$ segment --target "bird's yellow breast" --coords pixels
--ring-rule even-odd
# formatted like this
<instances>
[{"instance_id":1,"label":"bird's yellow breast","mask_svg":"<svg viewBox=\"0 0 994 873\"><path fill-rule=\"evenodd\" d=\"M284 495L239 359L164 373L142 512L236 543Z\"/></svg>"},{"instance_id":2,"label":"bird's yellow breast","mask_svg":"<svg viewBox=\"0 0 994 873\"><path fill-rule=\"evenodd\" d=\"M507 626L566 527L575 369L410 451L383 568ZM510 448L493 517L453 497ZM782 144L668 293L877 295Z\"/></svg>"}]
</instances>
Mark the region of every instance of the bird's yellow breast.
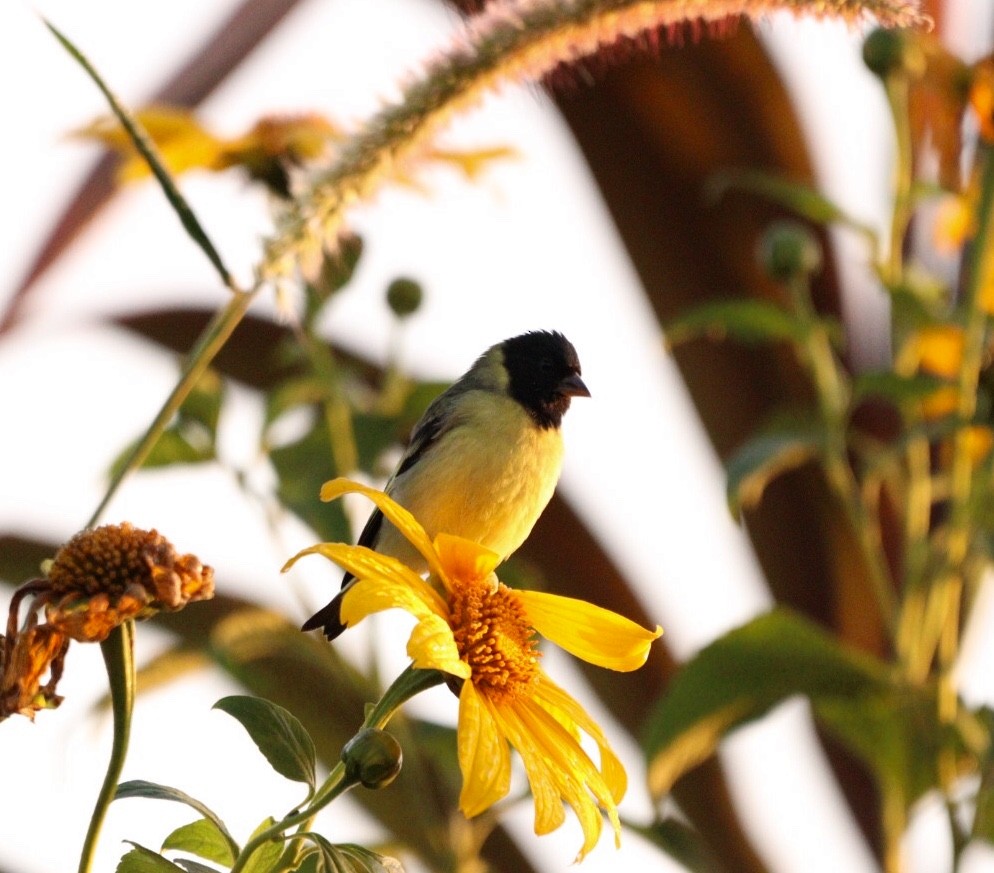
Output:
<instances>
[{"instance_id":1,"label":"bird's yellow breast","mask_svg":"<svg viewBox=\"0 0 994 873\"><path fill-rule=\"evenodd\" d=\"M445 433L405 477L400 477L392 490L395 499L410 510L432 537L441 531L470 539L506 557L521 545L552 496L560 474L563 454L562 436L557 429L540 429L516 401L487 392L469 392L460 402L458 424Z\"/></svg>"}]
</instances>

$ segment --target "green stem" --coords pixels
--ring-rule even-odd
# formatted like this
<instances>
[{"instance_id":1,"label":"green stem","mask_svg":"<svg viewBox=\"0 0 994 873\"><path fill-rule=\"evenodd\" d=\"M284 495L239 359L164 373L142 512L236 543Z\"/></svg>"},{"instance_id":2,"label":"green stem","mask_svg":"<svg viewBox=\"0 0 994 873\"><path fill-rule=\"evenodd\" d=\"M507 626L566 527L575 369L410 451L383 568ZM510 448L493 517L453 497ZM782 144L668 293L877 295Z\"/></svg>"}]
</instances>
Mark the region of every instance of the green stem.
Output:
<instances>
[{"instance_id":1,"label":"green stem","mask_svg":"<svg viewBox=\"0 0 994 873\"><path fill-rule=\"evenodd\" d=\"M229 873L241 873L256 850L270 840L281 839L289 827L302 824L305 829L309 828L311 819L322 809L357 783L348 780L344 763L339 761L306 807L288 816L258 834L247 843ZM412 664L394 681L381 698L367 713L358 733L369 728L383 729L401 706L412 697L444 681L446 674L433 670L416 669Z\"/></svg>"},{"instance_id":2,"label":"green stem","mask_svg":"<svg viewBox=\"0 0 994 873\"><path fill-rule=\"evenodd\" d=\"M125 478L142 464L175 414L243 318L260 287L256 286L252 291L235 293L223 309L218 312L203 332L195 347L190 353L181 378L172 391L157 415L122 467L113 477L104 496L87 523L87 527L93 527L97 522Z\"/></svg>"},{"instance_id":3,"label":"green stem","mask_svg":"<svg viewBox=\"0 0 994 873\"><path fill-rule=\"evenodd\" d=\"M347 475L358 467L358 453L353 426L351 409L342 386L342 380L334 354L328 346L314 337L306 327L298 330L298 339L305 351L316 374L327 388L328 397L322 404L332 452L332 459L337 475Z\"/></svg>"},{"instance_id":4,"label":"green stem","mask_svg":"<svg viewBox=\"0 0 994 873\"><path fill-rule=\"evenodd\" d=\"M892 211L887 261L884 266L882 279L892 289L897 288L904 280L904 242L913 212L912 186L913 182L913 144L909 111L909 82L906 75L889 76L886 82L886 93L892 117L896 139L896 148L894 178L894 206Z\"/></svg>"},{"instance_id":5,"label":"green stem","mask_svg":"<svg viewBox=\"0 0 994 873\"><path fill-rule=\"evenodd\" d=\"M905 800L901 792L890 786L882 786L883 793L882 806L883 854L883 865L885 873L902 873L904 865L901 849L901 843L907 823Z\"/></svg>"},{"instance_id":6,"label":"green stem","mask_svg":"<svg viewBox=\"0 0 994 873\"><path fill-rule=\"evenodd\" d=\"M108 675L113 717L113 740L111 754L103 783L99 792L84 843L77 873L89 873L92 867L96 846L105 816L115 794L127 753L135 691L134 640L134 622L129 620L114 629L101 645L102 652Z\"/></svg>"},{"instance_id":7,"label":"green stem","mask_svg":"<svg viewBox=\"0 0 994 873\"><path fill-rule=\"evenodd\" d=\"M184 228L205 254L220 276L223 283L233 291L238 290L232 277L210 239L168 172L152 139L137 119L123 106L91 63L65 35L49 22L45 21L47 27L67 51L91 78L101 92L135 147L147 163Z\"/></svg>"},{"instance_id":8,"label":"green stem","mask_svg":"<svg viewBox=\"0 0 994 873\"><path fill-rule=\"evenodd\" d=\"M828 333L820 323L811 303L806 278L797 277L788 284L794 311L808 326L808 337L802 348L802 355L815 386L820 416L825 425L826 437L822 460L828 482L836 494L854 534L868 569L871 587L883 622L892 642L896 637L898 605L880 541L873 532L878 529L862 498L860 486L849 464L846 433L847 429L848 388L839 367Z\"/></svg>"}]
</instances>

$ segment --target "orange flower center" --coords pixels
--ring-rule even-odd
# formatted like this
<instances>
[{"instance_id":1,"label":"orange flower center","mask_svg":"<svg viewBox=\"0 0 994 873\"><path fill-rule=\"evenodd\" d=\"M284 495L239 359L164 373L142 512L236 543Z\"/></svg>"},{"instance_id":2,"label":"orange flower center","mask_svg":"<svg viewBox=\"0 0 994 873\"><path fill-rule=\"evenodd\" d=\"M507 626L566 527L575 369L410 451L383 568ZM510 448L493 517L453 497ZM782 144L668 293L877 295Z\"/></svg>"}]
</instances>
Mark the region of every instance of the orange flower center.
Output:
<instances>
[{"instance_id":1,"label":"orange flower center","mask_svg":"<svg viewBox=\"0 0 994 873\"><path fill-rule=\"evenodd\" d=\"M491 698L502 700L513 699L533 681L539 672L538 662L540 657L532 631L520 602L512 590L500 583L494 589L487 580L457 588L450 601L450 624L460 656L471 667L473 683Z\"/></svg>"}]
</instances>

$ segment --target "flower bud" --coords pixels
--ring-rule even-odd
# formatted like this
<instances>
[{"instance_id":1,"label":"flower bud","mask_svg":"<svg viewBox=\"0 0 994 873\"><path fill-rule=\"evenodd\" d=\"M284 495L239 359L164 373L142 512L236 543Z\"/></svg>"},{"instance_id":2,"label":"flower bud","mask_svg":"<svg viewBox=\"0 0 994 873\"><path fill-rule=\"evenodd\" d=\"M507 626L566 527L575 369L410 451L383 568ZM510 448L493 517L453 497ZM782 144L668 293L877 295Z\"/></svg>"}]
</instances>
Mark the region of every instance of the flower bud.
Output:
<instances>
[{"instance_id":1,"label":"flower bud","mask_svg":"<svg viewBox=\"0 0 994 873\"><path fill-rule=\"evenodd\" d=\"M912 32L899 30L879 28L870 33L864 42L862 50L863 60L868 69L883 80L893 74L904 74L912 78L918 78L925 73L926 59L920 43Z\"/></svg>"},{"instance_id":2,"label":"flower bud","mask_svg":"<svg viewBox=\"0 0 994 873\"><path fill-rule=\"evenodd\" d=\"M346 744L342 751L341 759L345 765L347 778L351 781L358 782L368 789L378 789L386 787L394 780L401 770L403 755L398 741L390 734L379 729L367 728L361 731Z\"/></svg>"},{"instance_id":3,"label":"flower bud","mask_svg":"<svg viewBox=\"0 0 994 873\"><path fill-rule=\"evenodd\" d=\"M386 293L388 305L398 318L404 318L414 313L420 308L423 297L423 291L419 283L408 278L398 278L391 282Z\"/></svg>"},{"instance_id":4,"label":"flower bud","mask_svg":"<svg viewBox=\"0 0 994 873\"><path fill-rule=\"evenodd\" d=\"M799 276L806 276L819 270L822 264L822 253L820 244L808 230L797 223L783 221L771 225L764 234L761 241L759 255L761 264L770 276L780 282Z\"/></svg>"}]
</instances>

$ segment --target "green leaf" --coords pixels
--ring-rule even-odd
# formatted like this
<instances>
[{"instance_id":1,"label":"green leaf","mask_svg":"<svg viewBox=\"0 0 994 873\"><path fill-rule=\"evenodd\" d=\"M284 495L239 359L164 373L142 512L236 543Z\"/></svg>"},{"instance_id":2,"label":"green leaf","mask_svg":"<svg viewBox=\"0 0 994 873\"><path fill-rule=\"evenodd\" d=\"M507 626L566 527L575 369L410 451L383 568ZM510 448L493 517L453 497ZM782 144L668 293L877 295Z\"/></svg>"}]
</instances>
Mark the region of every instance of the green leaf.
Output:
<instances>
[{"instance_id":1,"label":"green leaf","mask_svg":"<svg viewBox=\"0 0 994 873\"><path fill-rule=\"evenodd\" d=\"M320 860L319 868L326 873L403 873L403 868L399 861L391 857L383 856L355 844L333 844L319 834L308 833L304 834L317 846Z\"/></svg>"},{"instance_id":2,"label":"green leaf","mask_svg":"<svg viewBox=\"0 0 994 873\"><path fill-rule=\"evenodd\" d=\"M350 542L352 538L351 528L345 515L342 501L322 502L319 498L321 485L338 474L335 468L327 424L323 416L317 416L310 431L303 437L295 442L273 449L269 456L278 478L277 495L282 504L313 529L322 540L336 542Z\"/></svg>"},{"instance_id":3,"label":"green leaf","mask_svg":"<svg viewBox=\"0 0 994 873\"><path fill-rule=\"evenodd\" d=\"M199 424L210 436L212 444L215 440L225 393L224 381L215 370L207 369L177 411L179 418L182 422Z\"/></svg>"},{"instance_id":4,"label":"green leaf","mask_svg":"<svg viewBox=\"0 0 994 873\"><path fill-rule=\"evenodd\" d=\"M212 820L204 818L179 827L166 837L162 845L162 850L171 849L187 852L228 867L232 866L235 860L235 854L230 843Z\"/></svg>"},{"instance_id":5,"label":"green leaf","mask_svg":"<svg viewBox=\"0 0 994 873\"><path fill-rule=\"evenodd\" d=\"M306 854L297 869L297 873L323 873L321 868L322 860L320 853L312 850L309 854Z\"/></svg>"},{"instance_id":6,"label":"green leaf","mask_svg":"<svg viewBox=\"0 0 994 873\"><path fill-rule=\"evenodd\" d=\"M118 785L114 799L117 800L138 797L167 800L183 803L195 810L212 822L228 843L231 849L236 855L239 851L238 845L228 831L221 819L203 803L177 789L143 780L132 780Z\"/></svg>"},{"instance_id":7,"label":"green leaf","mask_svg":"<svg viewBox=\"0 0 994 873\"><path fill-rule=\"evenodd\" d=\"M775 705L798 693L820 703L832 700L864 700L892 689L887 666L876 660L843 648L837 641L809 621L782 608L760 616L711 643L683 666L648 720L644 744L648 762L648 782L654 798L666 794L679 777L711 756L724 736L741 725L764 715Z\"/></svg>"},{"instance_id":8,"label":"green leaf","mask_svg":"<svg viewBox=\"0 0 994 873\"><path fill-rule=\"evenodd\" d=\"M157 853L156 853L136 843L131 842L133 849L125 854L121 859L116 868L116 873L176 873L183 869Z\"/></svg>"},{"instance_id":9,"label":"green leaf","mask_svg":"<svg viewBox=\"0 0 994 873\"><path fill-rule=\"evenodd\" d=\"M160 185L166 197L186 231L215 267L224 285L234 289L234 282L213 244L166 169L151 138L145 129L119 101L96 70L74 44L53 25L45 20L46 25L71 56L77 61L95 83L106 99L112 111L126 132L135 148L142 156Z\"/></svg>"},{"instance_id":10,"label":"green leaf","mask_svg":"<svg viewBox=\"0 0 994 873\"><path fill-rule=\"evenodd\" d=\"M748 343L780 341L804 342L810 331L810 325L782 307L766 301L745 299L711 301L691 308L666 325L665 330L667 341L671 346L703 336L713 339L722 339L729 337Z\"/></svg>"},{"instance_id":11,"label":"green leaf","mask_svg":"<svg viewBox=\"0 0 994 873\"><path fill-rule=\"evenodd\" d=\"M328 397L328 388L318 377L310 374L300 377L287 379L266 394L264 424L267 429L288 411L304 406L308 407L316 405Z\"/></svg>"},{"instance_id":12,"label":"green leaf","mask_svg":"<svg viewBox=\"0 0 994 873\"><path fill-rule=\"evenodd\" d=\"M626 829L634 831L664 852L691 873L720 873L725 869L698 832L692 827L680 820L669 817L647 826L639 826L623 822Z\"/></svg>"},{"instance_id":13,"label":"green leaf","mask_svg":"<svg viewBox=\"0 0 994 873\"><path fill-rule=\"evenodd\" d=\"M854 230L866 238L874 249L878 246L877 232L869 225L857 220L810 186L756 170L731 170L713 175L705 190L710 200L717 201L730 190L737 189L759 194L771 201L780 204L798 215L820 225L841 224Z\"/></svg>"},{"instance_id":14,"label":"green leaf","mask_svg":"<svg viewBox=\"0 0 994 873\"><path fill-rule=\"evenodd\" d=\"M213 460L215 456L213 445L206 445L199 439L196 444L178 426L172 426L163 432L141 465L142 469L163 467L178 464L191 464ZM108 475L112 478L117 478L128 462L140 440L135 440L119 453L111 465Z\"/></svg>"},{"instance_id":15,"label":"green leaf","mask_svg":"<svg viewBox=\"0 0 994 873\"><path fill-rule=\"evenodd\" d=\"M189 859L178 859L175 863L188 873L217 873L216 869Z\"/></svg>"},{"instance_id":16,"label":"green leaf","mask_svg":"<svg viewBox=\"0 0 994 873\"><path fill-rule=\"evenodd\" d=\"M312 739L296 717L283 707L262 698L242 695L224 697L212 707L224 711L241 723L272 767L287 779L307 784L313 791L316 785L316 754Z\"/></svg>"},{"instance_id":17,"label":"green leaf","mask_svg":"<svg viewBox=\"0 0 994 873\"><path fill-rule=\"evenodd\" d=\"M889 370L874 372L864 372L853 378L853 396L856 401L871 397L880 397L898 404L921 400L943 387L955 384L940 377L922 373L909 376L900 375Z\"/></svg>"},{"instance_id":18,"label":"green leaf","mask_svg":"<svg viewBox=\"0 0 994 873\"><path fill-rule=\"evenodd\" d=\"M284 844L282 840L270 840L255 850L243 868L243 873L273 873L281 868L278 866L284 850ZM252 834L252 838L273 826L275 822L275 818L269 817L258 826Z\"/></svg>"},{"instance_id":19,"label":"green leaf","mask_svg":"<svg viewBox=\"0 0 994 873\"><path fill-rule=\"evenodd\" d=\"M801 418L781 418L772 422L738 448L725 463L727 498L732 515L738 518L743 507L750 507L758 504L768 484L779 475L819 456L823 443L822 431L817 421Z\"/></svg>"}]
</instances>

